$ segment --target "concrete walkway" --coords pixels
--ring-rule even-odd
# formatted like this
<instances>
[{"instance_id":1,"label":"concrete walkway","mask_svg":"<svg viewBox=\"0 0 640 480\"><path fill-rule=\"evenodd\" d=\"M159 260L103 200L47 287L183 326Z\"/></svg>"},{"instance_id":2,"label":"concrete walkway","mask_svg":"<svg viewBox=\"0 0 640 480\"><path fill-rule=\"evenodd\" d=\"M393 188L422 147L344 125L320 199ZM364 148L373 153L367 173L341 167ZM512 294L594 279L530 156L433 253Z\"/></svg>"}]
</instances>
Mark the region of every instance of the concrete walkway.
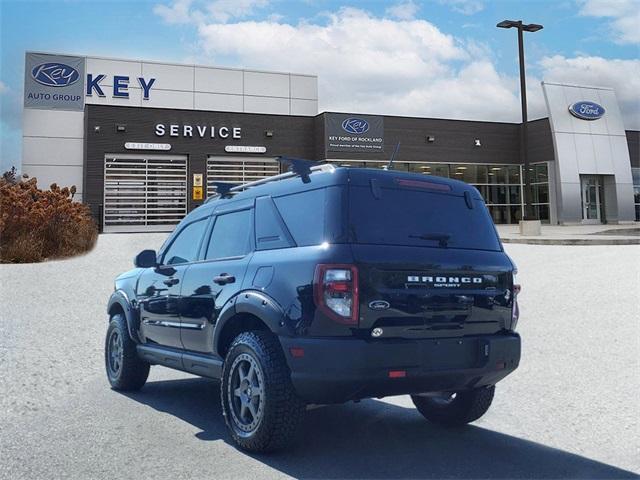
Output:
<instances>
[{"instance_id":1,"label":"concrete walkway","mask_svg":"<svg viewBox=\"0 0 640 480\"><path fill-rule=\"evenodd\" d=\"M583 225L571 226L543 225L541 236L520 236L518 225L497 225L498 232L503 243L517 243L551 245L640 245L640 221L632 224L620 225Z\"/></svg>"}]
</instances>

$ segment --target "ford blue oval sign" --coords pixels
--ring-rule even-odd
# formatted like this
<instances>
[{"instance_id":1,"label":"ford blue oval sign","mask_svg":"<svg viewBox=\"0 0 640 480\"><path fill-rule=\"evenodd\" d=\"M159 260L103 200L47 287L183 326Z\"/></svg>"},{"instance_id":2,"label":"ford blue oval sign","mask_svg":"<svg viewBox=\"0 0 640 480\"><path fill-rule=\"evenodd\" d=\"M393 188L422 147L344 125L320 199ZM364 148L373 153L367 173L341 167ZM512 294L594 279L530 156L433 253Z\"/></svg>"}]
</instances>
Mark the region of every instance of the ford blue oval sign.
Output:
<instances>
[{"instance_id":1,"label":"ford blue oval sign","mask_svg":"<svg viewBox=\"0 0 640 480\"><path fill-rule=\"evenodd\" d=\"M604 115L605 111L603 107L598 104L594 102L580 101L573 104L569 106L569 110L572 115L578 118L586 120L595 120L600 118Z\"/></svg>"},{"instance_id":2,"label":"ford blue oval sign","mask_svg":"<svg viewBox=\"0 0 640 480\"><path fill-rule=\"evenodd\" d=\"M348 133L358 135L363 134L369 130L369 124L366 120L357 118L346 118L342 123L342 129Z\"/></svg>"},{"instance_id":3,"label":"ford blue oval sign","mask_svg":"<svg viewBox=\"0 0 640 480\"><path fill-rule=\"evenodd\" d=\"M73 84L78 81L80 76L78 71L74 68L68 65L61 63L54 62L52 63L45 63L35 66L32 70L31 75L35 81L43 85L53 87L65 87Z\"/></svg>"}]
</instances>

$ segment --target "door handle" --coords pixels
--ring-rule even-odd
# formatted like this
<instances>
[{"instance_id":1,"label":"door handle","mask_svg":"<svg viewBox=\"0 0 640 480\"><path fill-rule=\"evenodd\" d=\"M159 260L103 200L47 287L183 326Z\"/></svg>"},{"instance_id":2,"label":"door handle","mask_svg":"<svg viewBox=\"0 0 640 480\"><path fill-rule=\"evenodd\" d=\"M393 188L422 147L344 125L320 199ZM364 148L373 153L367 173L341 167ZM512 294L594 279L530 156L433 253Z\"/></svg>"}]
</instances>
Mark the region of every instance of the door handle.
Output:
<instances>
[{"instance_id":1,"label":"door handle","mask_svg":"<svg viewBox=\"0 0 640 480\"><path fill-rule=\"evenodd\" d=\"M177 284L179 283L179 279L175 278L171 278L163 281L164 284L168 286L172 286Z\"/></svg>"},{"instance_id":2,"label":"door handle","mask_svg":"<svg viewBox=\"0 0 640 480\"><path fill-rule=\"evenodd\" d=\"M228 284L233 283L235 282L235 278L234 276L224 273L220 275L215 277L214 276L213 282L219 285L224 285Z\"/></svg>"}]
</instances>

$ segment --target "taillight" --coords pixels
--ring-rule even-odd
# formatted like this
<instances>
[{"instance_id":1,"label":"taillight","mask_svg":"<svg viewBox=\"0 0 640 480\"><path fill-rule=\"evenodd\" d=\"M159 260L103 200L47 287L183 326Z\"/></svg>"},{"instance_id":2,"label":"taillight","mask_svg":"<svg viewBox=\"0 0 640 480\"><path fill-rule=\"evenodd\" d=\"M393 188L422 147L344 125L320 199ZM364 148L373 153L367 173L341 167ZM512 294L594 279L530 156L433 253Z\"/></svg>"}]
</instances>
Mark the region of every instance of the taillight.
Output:
<instances>
[{"instance_id":1,"label":"taillight","mask_svg":"<svg viewBox=\"0 0 640 480\"><path fill-rule=\"evenodd\" d=\"M314 299L317 306L328 316L338 322L350 325L358 325L358 272L357 267L350 265L338 265L320 264L316 267L314 285Z\"/></svg>"}]
</instances>

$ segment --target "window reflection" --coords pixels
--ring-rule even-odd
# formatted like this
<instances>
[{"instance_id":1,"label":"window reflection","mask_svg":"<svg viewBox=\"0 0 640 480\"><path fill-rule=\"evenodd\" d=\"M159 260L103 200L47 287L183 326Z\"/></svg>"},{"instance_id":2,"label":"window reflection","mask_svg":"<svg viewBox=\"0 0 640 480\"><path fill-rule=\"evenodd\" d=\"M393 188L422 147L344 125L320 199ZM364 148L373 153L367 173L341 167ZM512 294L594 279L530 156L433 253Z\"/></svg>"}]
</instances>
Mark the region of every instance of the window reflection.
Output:
<instances>
[{"instance_id":1,"label":"window reflection","mask_svg":"<svg viewBox=\"0 0 640 480\"><path fill-rule=\"evenodd\" d=\"M394 162L393 170L404 171L455 179L466 182L476 187L484 199L495 223L518 223L522 218L522 178L523 170L520 165L478 164L455 164L424 162ZM549 223L549 199L548 166L547 162L531 165L530 172L532 203L534 211L543 222ZM386 165L387 161L332 161L337 165L365 167L379 169ZM634 179L638 177L636 200L637 206L636 210L640 212L640 169L634 169Z\"/></svg>"}]
</instances>

